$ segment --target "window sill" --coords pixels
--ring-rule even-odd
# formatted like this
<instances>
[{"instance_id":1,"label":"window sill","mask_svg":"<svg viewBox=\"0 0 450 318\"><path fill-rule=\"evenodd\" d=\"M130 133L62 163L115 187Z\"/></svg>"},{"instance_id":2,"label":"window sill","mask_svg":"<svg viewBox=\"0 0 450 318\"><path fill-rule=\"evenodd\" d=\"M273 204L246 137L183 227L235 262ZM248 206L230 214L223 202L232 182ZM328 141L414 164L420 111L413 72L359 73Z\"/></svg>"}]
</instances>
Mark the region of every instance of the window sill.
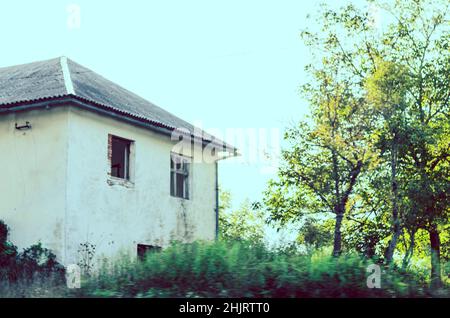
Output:
<instances>
[{"instance_id":1,"label":"window sill","mask_svg":"<svg viewBox=\"0 0 450 318\"><path fill-rule=\"evenodd\" d=\"M131 189L135 187L135 184L129 180L124 179L110 176L108 176L107 180L107 184L110 186L116 186L116 185Z\"/></svg>"},{"instance_id":2,"label":"window sill","mask_svg":"<svg viewBox=\"0 0 450 318\"><path fill-rule=\"evenodd\" d=\"M187 202L191 201L191 198L185 198L172 195L170 195L171 198L176 199L177 199L183 202Z\"/></svg>"}]
</instances>

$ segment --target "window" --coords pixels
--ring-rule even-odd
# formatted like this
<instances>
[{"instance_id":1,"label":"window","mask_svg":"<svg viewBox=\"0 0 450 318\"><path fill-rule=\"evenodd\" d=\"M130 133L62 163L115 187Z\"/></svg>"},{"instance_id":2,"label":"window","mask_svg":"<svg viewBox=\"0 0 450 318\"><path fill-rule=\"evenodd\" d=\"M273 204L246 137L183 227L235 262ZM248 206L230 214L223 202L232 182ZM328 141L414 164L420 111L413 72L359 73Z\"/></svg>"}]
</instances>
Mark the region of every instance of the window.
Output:
<instances>
[{"instance_id":1,"label":"window","mask_svg":"<svg viewBox=\"0 0 450 318\"><path fill-rule=\"evenodd\" d=\"M127 180L130 180L130 153L132 141L121 138L120 137L110 136L110 142L111 152L110 156L111 162L111 176Z\"/></svg>"},{"instance_id":2,"label":"window","mask_svg":"<svg viewBox=\"0 0 450 318\"><path fill-rule=\"evenodd\" d=\"M138 244L137 247L137 251L138 259L141 260L145 260L147 253L152 253L161 251L161 247L157 246L141 244Z\"/></svg>"},{"instance_id":3,"label":"window","mask_svg":"<svg viewBox=\"0 0 450 318\"><path fill-rule=\"evenodd\" d=\"M170 187L171 195L180 198L189 199L189 183L190 163L190 159L186 157L176 154L171 153L171 162Z\"/></svg>"}]
</instances>

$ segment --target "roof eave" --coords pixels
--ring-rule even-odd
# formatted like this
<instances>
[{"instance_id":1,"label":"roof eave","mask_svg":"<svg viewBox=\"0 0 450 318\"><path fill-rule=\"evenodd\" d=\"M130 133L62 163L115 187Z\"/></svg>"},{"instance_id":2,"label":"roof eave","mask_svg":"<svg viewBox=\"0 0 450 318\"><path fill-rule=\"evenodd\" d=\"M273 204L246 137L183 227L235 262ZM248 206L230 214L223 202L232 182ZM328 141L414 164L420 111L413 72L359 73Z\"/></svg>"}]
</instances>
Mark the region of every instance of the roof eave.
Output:
<instances>
[{"instance_id":1,"label":"roof eave","mask_svg":"<svg viewBox=\"0 0 450 318\"><path fill-rule=\"evenodd\" d=\"M53 107L72 105L120 120L124 121L130 124L142 127L167 136L171 136L172 133L176 128L142 117L108 106L91 101L72 94L64 95L38 99L36 100L30 100L0 105L0 114L32 110L37 109L49 109ZM231 157L239 156L237 148L223 142L216 142L214 139L210 140L204 139L198 136L190 135L195 140L201 141L205 145L212 143L214 145L226 150L229 155L218 159L219 160L225 159Z\"/></svg>"}]
</instances>

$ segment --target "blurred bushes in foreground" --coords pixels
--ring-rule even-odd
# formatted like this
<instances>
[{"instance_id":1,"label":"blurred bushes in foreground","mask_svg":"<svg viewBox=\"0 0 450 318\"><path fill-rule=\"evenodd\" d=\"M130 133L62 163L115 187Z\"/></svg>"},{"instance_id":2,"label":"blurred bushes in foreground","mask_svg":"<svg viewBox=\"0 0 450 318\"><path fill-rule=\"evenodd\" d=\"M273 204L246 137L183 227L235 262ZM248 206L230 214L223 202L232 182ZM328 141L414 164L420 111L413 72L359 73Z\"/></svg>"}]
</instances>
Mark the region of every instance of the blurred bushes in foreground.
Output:
<instances>
[{"instance_id":1,"label":"blurred bushes in foreground","mask_svg":"<svg viewBox=\"0 0 450 318\"><path fill-rule=\"evenodd\" d=\"M430 290L428 277L418 270L403 271L394 267L382 267L381 276L381 289L371 289L367 287L367 280L370 273L366 268L375 261L355 254L344 254L339 257L332 257L327 249L314 249L306 253L301 253L295 245L270 250L261 243L241 241L196 242L189 244L175 243L160 252L148 253L143 261L124 255L118 260L106 263L94 273L84 278L81 289L67 289L64 278L64 268L56 262L56 256L38 243L19 253L16 247L8 241L8 227L0 221L0 297L250 297L439 297L450 297L449 287L438 290ZM444 268L444 273L448 268L448 263Z\"/></svg>"},{"instance_id":2,"label":"blurred bushes in foreground","mask_svg":"<svg viewBox=\"0 0 450 318\"><path fill-rule=\"evenodd\" d=\"M263 245L254 245L244 242L197 242L190 244L175 243L161 252L147 254L145 261L131 261L126 256L113 264L105 264L98 274L85 281L81 289L73 291L71 295L78 297L431 297L435 296L450 297L448 289L433 291L429 290L426 282L421 275L392 268L382 268L380 289L371 289L367 287L367 278L371 273L367 271L367 266L374 263L370 260L350 254L336 258L329 256L329 251L318 251L308 254L300 254L291 249L272 251L267 250Z\"/></svg>"}]
</instances>

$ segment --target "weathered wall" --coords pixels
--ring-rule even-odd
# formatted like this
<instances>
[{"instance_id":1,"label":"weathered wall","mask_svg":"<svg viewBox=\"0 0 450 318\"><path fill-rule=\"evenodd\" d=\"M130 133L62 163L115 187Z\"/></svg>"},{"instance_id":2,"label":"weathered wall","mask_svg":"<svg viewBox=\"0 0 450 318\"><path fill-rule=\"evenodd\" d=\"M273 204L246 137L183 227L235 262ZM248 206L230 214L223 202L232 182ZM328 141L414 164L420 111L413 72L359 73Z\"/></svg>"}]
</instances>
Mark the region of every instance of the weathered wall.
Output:
<instances>
[{"instance_id":1,"label":"weathered wall","mask_svg":"<svg viewBox=\"0 0 450 318\"><path fill-rule=\"evenodd\" d=\"M53 250L65 265L77 263L80 259L78 251L81 243L88 242L96 246L96 260L115 255L120 251L135 255L138 244L165 246L172 240L190 241L194 239L214 239L215 232L215 164L197 163L192 166L191 200L184 200L170 196L170 154L173 145L170 138L93 113L73 107L60 107L55 109L24 112L0 117L0 166L3 172L0 181L0 216L11 228L11 240L22 249L39 241ZM108 147L108 133L134 141L132 183L118 182L109 176ZM17 131L14 127L15 122L22 123L29 120L33 128L27 131Z\"/></svg>"},{"instance_id":2,"label":"weathered wall","mask_svg":"<svg viewBox=\"0 0 450 318\"><path fill-rule=\"evenodd\" d=\"M158 134L83 110L71 108L69 115L69 137L67 187L67 229L66 236L68 257L65 263L71 263L75 261L80 242L88 242L96 246L96 256L100 259L104 256L110 256L118 251L136 255L137 244L165 246L172 240L190 241L194 239L214 239L215 233L215 164L195 163L192 168L191 199L185 200L170 196L170 155L173 145L169 137ZM110 168L108 158L108 134L114 135L134 141L132 152L132 183L119 182L109 176Z\"/></svg>"},{"instance_id":3,"label":"weathered wall","mask_svg":"<svg viewBox=\"0 0 450 318\"><path fill-rule=\"evenodd\" d=\"M56 108L48 110L31 111L0 116L0 167L1 171L0 184L0 219L4 220L11 229L10 240L20 248L24 248L41 241L43 245L53 250L61 260L64 256L64 224L65 202L67 155L67 136L68 114L67 108ZM15 129L15 122L22 126L28 120L31 124L33 129L21 131Z\"/></svg>"}]
</instances>

